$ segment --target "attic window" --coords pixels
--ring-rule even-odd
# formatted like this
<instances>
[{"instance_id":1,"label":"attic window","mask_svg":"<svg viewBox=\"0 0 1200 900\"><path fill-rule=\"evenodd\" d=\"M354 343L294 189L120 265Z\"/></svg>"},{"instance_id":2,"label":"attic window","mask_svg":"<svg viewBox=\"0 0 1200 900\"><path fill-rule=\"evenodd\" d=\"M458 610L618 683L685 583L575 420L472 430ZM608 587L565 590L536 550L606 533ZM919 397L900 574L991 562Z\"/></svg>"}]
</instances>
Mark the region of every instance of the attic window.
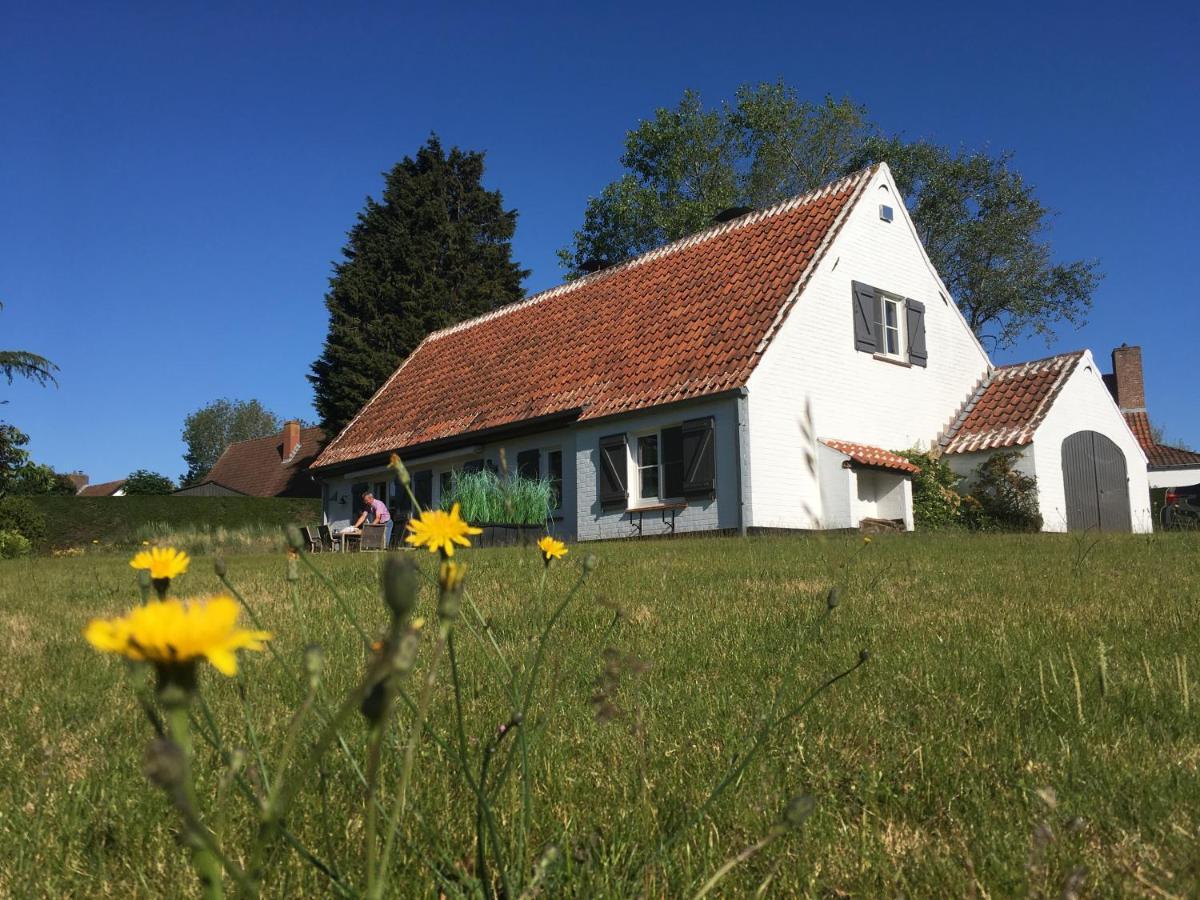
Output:
<instances>
[{"instance_id":1,"label":"attic window","mask_svg":"<svg viewBox=\"0 0 1200 900\"><path fill-rule=\"evenodd\" d=\"M893 208L889 205L885 204L881 204L879 208L879 215L881 220L886 223L892 222L894 217Z\"/></svg>"}]
</instances>

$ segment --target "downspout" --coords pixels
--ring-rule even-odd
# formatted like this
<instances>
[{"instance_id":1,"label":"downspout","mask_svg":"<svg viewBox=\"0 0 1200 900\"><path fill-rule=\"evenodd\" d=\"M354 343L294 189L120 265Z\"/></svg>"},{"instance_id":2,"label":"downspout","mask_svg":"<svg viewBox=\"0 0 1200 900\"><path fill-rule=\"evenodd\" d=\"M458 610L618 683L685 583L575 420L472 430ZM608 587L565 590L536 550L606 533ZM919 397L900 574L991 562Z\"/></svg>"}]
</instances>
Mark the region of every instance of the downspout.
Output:
<instances>
[{"instance_id":1,"label":"downspout","mask_svg":"<svg viewBox=\"0 0 1200 900\"><path fill-rule=\"evenodd\" d=\"M748 388L742 387L738 389L735 404L735 444L737 479L738 511L738 534L745 538L750 515L750 469Z\"/></svg>"}]
</instances>

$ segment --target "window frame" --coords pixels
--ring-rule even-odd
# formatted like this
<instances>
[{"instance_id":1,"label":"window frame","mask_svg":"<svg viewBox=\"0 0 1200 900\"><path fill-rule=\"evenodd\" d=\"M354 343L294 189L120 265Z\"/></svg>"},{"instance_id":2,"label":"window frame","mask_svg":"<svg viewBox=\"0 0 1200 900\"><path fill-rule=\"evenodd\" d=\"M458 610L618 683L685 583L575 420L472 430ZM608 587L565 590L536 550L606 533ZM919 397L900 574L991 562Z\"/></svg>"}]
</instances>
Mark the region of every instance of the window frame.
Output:
<instances>
[{"instance_id":1,"label":"window frame","mask_svg":"<svg viewBox=\"0 0 1200 900\"><path fill-rule=\"evenodd\" d=\"M892 360L908 362L908 342L905 300L895 295L876 289L879 304L880 344L877 348L877 355ZM893 329L896 337L897 349L893 352L888 349L888 335ZM890 306L895 312L895 324L890 327L887 321L887 311Z\"/></svg>"},{"instance_id":2,"label":"window frame","mask_svg":"<svg viewBox=\"0 0 1200 900\"><path fill-rule=\"evenodd\" d=\"M681 426L673 424L668 424L656 428L630 432L627 448L629 459L628 469L631 473L627 505L627 510L633 510L688 501L686 495L681 493L677 496L664 496L663 491L666 484L663 449L664 445L663 434L668 429ZM642 497L642 475L643 467L640 461L640 445L643 438L651 436L656 438L657 463L655 467L657 472L657 493L655 497Z\"/></svg>"},{"instance_id":3,"label":"window frame","mask_svg":"<svg viewBox=\"0 0 1200 900\"><path fill-rule=\"evenodd\" d=\"M551 482L552 488L557 483L557 504L551 508L550 512L561 514L563 506L563 490L565 481L563 468L564 456L561 446L553 446L542 449L541 466L546 478ZM557 480L553 477L550 462L550 456L555 453L559 453L559 471Z\"/></svg>"}]
</instances>

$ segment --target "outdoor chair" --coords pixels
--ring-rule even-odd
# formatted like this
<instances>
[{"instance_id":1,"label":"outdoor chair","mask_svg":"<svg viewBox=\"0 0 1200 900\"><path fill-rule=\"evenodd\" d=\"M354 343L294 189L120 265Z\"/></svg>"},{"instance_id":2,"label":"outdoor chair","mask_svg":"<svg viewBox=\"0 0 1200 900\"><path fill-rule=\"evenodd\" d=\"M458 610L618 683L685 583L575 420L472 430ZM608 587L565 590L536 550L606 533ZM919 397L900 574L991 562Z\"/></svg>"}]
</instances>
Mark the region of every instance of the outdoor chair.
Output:
<instances>
[{"instance_id":1,"label":"outdoor chair","mask_svg":"<svg viewBox=\"0 0 1200 900\"><path fill-rule=\"evenodd\" d=\"M302 535L307 543L309 552L320 552L323 548L322 544L319 538L313 535L313 531L310 527L305 526L301 528Z\"/></svg>"},{"instance_id":2,"label":"outdoor chair","mask_svg":"<svg viewBox=\"0 0 1200 900\"><path fill-rule=\"evenodd\" d=\"M386 536L387 528L385 524L367 524L363 526L360 547L361 551L375 550L382 551L387 549L386 544Z\"/></svg>"},{"instance_id":3,"label":"outdoor chair","mask_svg":"<svg viewBox=\"0 0 1200 900\"><path fill-rule=\"evenodd\" d=\"M320 525L318 529L318 534L320 545L323 550L331 552L336 549L334 543L334 537L330 528L328 525Z\"/></svg>"}]
</instances>

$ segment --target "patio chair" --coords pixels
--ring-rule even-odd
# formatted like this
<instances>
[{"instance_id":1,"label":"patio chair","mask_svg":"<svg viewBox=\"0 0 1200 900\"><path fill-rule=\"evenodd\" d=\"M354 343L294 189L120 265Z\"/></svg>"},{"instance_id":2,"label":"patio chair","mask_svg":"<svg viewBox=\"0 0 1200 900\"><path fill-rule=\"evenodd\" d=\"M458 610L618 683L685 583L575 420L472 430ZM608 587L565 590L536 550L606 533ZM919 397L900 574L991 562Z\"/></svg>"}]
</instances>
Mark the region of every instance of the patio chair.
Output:
<instances>
[{"instance_id":1,"label":"patio chair","mask_svg":"<svg viewBox=\"0 0 1200 900\"><path fill-rule=\"evenodd\" d=\"M334 537L329 526L323 524L318 527L318 535L319 541L323 550L331 552L335 550Z\"/></svg>"},{"instance_id":2,"label":"patio chair","mask_svg":"<svg viewBox=\"0 0 1200 900\"><path fill-rule=\"evenodd\" d=\"M303 526L300 531L308 546L308 551L313 553L320 552L323 548L322 544L319 538L313 534L313 530L307 526Z\"/></svg>"},{"instance_id":3,"label":"patio chair","mask_svg":"<svg viewBox=\"0 0 1200 900\"><path fill-rule=\"evenodd\" d=\"M387 549L386 544L386 536L387 528L385 524L367 524L363 526L360 547L364 551L375 550L382 551Z\"/></svg>"}]
</instances>

